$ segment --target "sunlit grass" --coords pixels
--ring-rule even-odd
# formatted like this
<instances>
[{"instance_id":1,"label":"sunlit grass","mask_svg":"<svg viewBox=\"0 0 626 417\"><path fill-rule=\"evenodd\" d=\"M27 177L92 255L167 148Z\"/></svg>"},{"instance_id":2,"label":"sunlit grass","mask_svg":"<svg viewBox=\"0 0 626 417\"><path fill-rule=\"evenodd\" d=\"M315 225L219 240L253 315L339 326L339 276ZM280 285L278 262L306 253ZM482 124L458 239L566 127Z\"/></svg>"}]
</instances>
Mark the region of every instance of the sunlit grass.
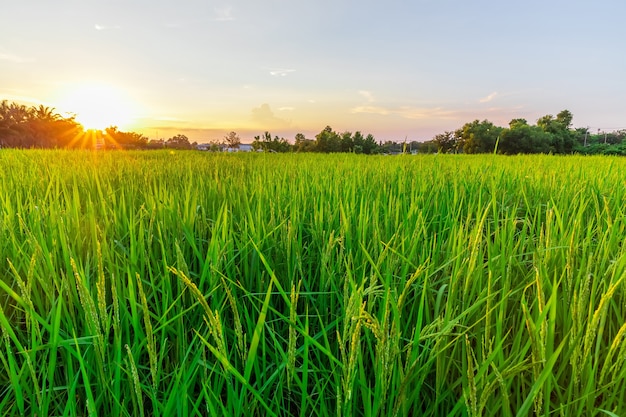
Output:
<instances>
[{"instance_id":1,"label":"sunlit grass","mask_svg":"<svg viewBox=\"0 0 626 417\"><path fill-rule=\"evenodd\" d=\"M530 415L622 415L626 410L626 259L623 240L626 230L623 203L626 186L626 160L615 158L528 156L511 157L442 155L385 157L349 155L230 155L181 152L0 151L0 415L292 415L301 416Z\"/></svg>"}]
</instances>

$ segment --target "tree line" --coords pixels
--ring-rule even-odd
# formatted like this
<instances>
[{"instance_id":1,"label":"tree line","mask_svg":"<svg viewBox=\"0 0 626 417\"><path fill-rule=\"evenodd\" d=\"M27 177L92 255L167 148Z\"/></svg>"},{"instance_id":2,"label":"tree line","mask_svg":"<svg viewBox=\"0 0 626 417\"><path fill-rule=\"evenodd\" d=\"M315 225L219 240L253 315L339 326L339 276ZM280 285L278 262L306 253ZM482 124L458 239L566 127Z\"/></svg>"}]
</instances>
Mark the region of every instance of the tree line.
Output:
<instances>
[{"instance_id":1,"label":"tree line","mask_svg":"<svg viewBox=\"0 0 626 417\"><path fill-rule=\"evenodd\" d=\"M80 146L79 141L84 129L75 121L74 117L63 117L50 108L42 105L29 107L4 100L0 104L0 146L5 147L25 148L38 147L42 148L49 147L64 147L71 148Z\"/></svg>"},{"instance_id":2,"label":"tree line","mask_svg":"<svg viewBox=\"0 0 626 417\"><path fill-rule=\"evenodd\" d=\"M586 128L571 129L573 114L564 109L555 116L547 115L539 118L534 126L520 118L511 120L508 127L500 127L487 120L474 120L453 131L446 131L425 142L411 141L377 141L373 135L360 132L338 132L327 126L313 138L307 138L301 133L296 134L293 143L284 137L274 136L268 131L255 137L251 145L253 150L269 152L307 152L330 153L342 152L364 154L435 153L478 153L523 154L542 153L565 154L603 154L626 155L626 129L609 132L592 133ZM21 148L154 149L200 149L218 151L240 148L241 141L236 132L231 132L222 139L200 146L181 133L167 139L151 140L139 133L121 131L114 126L101 130L85 130L73 115L62 116L52 108L43 105L29 107L5 100L0 102L0 147Z\"/></svg>"},{"instance_id":3,"label":"tree line","mask_svg":"<svg viewBox=\"0 0 626 417\"><path fill-rule=\"evenodd\" d=\"M83 148L92 149L99 146L103 147L107 146L121 148L143 148L148 146L148 139L142 135L134 132L120 132L117 127L108 127L105 131L93 130L87 130L76 120L74 115L63 116L53 108L42 105L30 107L16 103L3 100L0 104L0 147L15 148L62 148L79 149ZM110 143L104 141L105 136Z\"/></svg>"},{"instance_id":4,"label":"tree line","mask_svg":"<svg viewBox=\"0 0 626 417\"><path fill-rule=\"evenodd\" d=\"M447 153L497 153L509 155L518 154L550 153L555 154L605 154L626 155L626 130L619 130L611 132L600 132L593 134L586 128L571 129L573 114L568 110L563 110L555 116L548 114L538 119L535 125L530 125L526 119L519 118L511 120L508 127L500 127L487 120L480 121L476 120L465 124L460 128L454 131L447 131L434 137L432 141L438 152Z\"/></svg>"}]
</instances>

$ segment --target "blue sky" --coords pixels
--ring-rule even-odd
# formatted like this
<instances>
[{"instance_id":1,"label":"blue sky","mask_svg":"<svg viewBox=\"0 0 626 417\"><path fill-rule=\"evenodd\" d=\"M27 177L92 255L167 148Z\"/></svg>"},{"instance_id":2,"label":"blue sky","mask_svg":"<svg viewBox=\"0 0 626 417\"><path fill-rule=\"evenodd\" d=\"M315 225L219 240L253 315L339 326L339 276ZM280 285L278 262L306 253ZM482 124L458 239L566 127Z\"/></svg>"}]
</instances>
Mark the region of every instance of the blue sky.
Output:
<instances>
[{"instance_id":1,"label":"blue sky","mask_svg":"<svg viewBox=\"0 0 626 417\"><path fill-rule=\"evenodd\" d=\"M373 133L378 140L427 140L446 130L453 130L474 119L487 119L502 126L520 116L534 123L539 117L568 109L574 114L574 126L609 130L626 128L626 57L623 53L625 2L615 0L510 2L501 0L333 1L240 0L231 2L190 0L46 1L24 0L3 5L0 20L0 98L31 104L47 104L62 112L74 112L86 124L110 124L141 132L152 138L166 138L180 131L199 143L219 138L234 129L246 142L266 130L291 140L298 131L311 138L328 124L338 131Z\"/></svg>"}]
</instances>

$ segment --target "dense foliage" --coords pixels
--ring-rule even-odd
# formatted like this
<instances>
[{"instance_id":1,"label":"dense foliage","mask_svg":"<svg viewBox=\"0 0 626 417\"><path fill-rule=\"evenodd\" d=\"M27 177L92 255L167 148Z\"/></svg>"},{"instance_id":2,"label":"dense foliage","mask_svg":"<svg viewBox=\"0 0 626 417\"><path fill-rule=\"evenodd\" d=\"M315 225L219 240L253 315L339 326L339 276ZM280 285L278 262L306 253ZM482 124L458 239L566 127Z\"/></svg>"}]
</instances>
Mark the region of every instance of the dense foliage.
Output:
<instances>
[{"instance_id":1,"label":"dense foliage","mask_svg":"<svg viewBox=\"0 0 626 417\"><path fill-rule=\"evenodd\" d=\"M0 415L139 416L201 415L398 416L624 415L626 411L626 249L622 243L626 227L626 160L610 157L422 155L391 158L357 155L299 155L145 152L0 151Z\"/></svg>"},{"instance_id":2,"label":"dense foliage","mask_svg":"<svg viewBox=\"0 0 626 417\"><path fill-rule=\"evenodd\" d=\"M526 119L512 119L507 128L499 127L487 120L481 121L477 120L467 123L455 131L449 131L436 135L432 142L440 153L464 153L468 154L485 153L496 153L509 155L524 154L569 154L573 153L586 154L626 155L626 129L612 132L600 132L593 134L586 128L571 129L573 114L567 110L563 110L555 116L547 115L538 119L536 125L530 125Z\"/></svg>"},{"instance_id":3,"label":"dense foliage","mask_svg":"<svg viewBox=\"0 0 626 417\"><path fill-rule=\"evenodd\" d=\"M63 117L47 106L28 107L14 103L10 103L6 100L0 102L0 147L28 148L33 147L61 147L70 148L83 146L81 139L84 132L81 126L71 117ZM93 142L89 145L93 148Z\"/></svg>"},{"instance_id":4,"label":"dense foliage","mask_svg":"<svg viewBox=\"0 0 626 417\"><path fill-rule=\"evenodd\" d=\"M499 127L487 120L470 122L455 131L448 131L437 135L430 141L377 142L372 134L363 135L360 131L353 132L338 132L327 126L312 139L308 139L301 133L296 134L293 143L284 137L274 136L268 131L256 136L251 145L253 150L278 153L295 152L376 154L431 153L463 153L467 154L498 153L510 155L543 153L558 154L591 154L626 155L626 130L593 134L586 129L571 129L573 115L567 110L563 110L555 116L547 115L538 119L536 125L529 125L525 119L512 119L508 128ZM0 102L0 147L19 148L143 149L171 149L186 150L197 149L214 151L235 150L240 148L241 140L238 134L232 131L222 138L200 146L183 134L177 134L167 139L151 140L136 132L124 132L113 126L101 131L86 131L75 120L73 116L63 117L47 106L29 107L6 101Z\"/></svg>"}]
</instances>

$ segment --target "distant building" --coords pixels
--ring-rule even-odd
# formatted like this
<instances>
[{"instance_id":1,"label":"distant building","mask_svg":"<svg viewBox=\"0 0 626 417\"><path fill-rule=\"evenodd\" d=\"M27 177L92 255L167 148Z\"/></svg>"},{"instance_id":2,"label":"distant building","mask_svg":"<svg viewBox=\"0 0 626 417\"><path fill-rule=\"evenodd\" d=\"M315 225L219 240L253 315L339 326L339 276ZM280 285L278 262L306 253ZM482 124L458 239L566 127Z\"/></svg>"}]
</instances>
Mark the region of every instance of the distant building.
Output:
<instances>
[{"instance_id":1,"label":"distant building","mask_svg":"<svg viewBox=\"0 0 626 417\"><path fill-rule=\"evenodd\" d=\"M226 152L252 152L253 150L252 145L250 144L240 144L238 148L226 147L225 146L223 150Z\"/></svg>"},{"instance_id":2,"label":"distant building","mask_svg":"<svg viewBox=\"0 0 626 417\"><path fill-rule=\"evenodd\" d=\"M213 143L200 143L202 144L197 144L196 149L202 151L230 152L253 152L252 144L240 144L238 148L229 147L223 144L217 145Z\"/></svg>"},{"instance_id":3,"label":"distant building","mask_svg":"<svg viewBox=\"0 0 626 417\"><path fill-rule=\"evenodd\" d=\"M199 144L196 146L197 150L204 151L209 151L213 145L209 143L201 143L203 144Z\"/></svg>"}]
</instances>

